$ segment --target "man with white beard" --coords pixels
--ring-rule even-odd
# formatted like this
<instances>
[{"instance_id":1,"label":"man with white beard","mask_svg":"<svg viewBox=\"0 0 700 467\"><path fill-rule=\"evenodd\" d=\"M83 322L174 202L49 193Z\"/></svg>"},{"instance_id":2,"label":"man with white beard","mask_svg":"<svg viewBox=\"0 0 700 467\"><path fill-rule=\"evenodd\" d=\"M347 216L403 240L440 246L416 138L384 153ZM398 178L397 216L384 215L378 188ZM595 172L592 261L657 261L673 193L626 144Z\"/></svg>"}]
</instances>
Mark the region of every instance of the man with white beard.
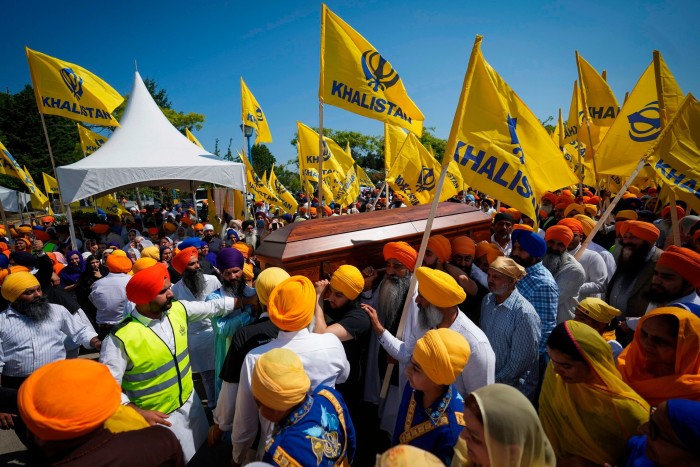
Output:
<instances>
[{"instance_id":1,"label":"man with white beard","mask_svg":"<svg viewBox=\"0 0 700 467\"><path fill-rule=\"evenodd\" d=\"M573 319L578 301L579 290L585 281L585 272L581 264L566 250L573 239L573 232L569 227L562 225L555 225L548 229L545 236L547 251L542 260L543 265L549 270L556 282L559 290L557 319L558 323Z\"/></svg>"},{"instance_id":2,"label":"man with white beard","mask_svg":"<svg viewBox=\"0 0 700 467\"><path fill-rule=\"evenodd\" d=\"M240 240L247 244L254 250L259 246L259 238L258 233L255 228L255 222L252 220L247 220L242 223L244 237Z\"/></svg>"},{"instance_id":3,"label":"man with white beard","mask_svg":"<svg viewBox=\"0 0 700 467\"><path fill-rule=\"evenodd\" d=\"M461 374L454 383L461 395L465 397L474 390L495 382L495 354L486 336L458 307L464 300L466 295L463 289L449 274L426 267L421 267L416 270L416 277L418 281L418 294L415 300L418 308L417 321L413 328L405 332L403 341L399 340L383 326L376 311L367 304L363 307L369 316L372 323L372 327L380 343L390 356L399 361L401 387L405 386L405 368L410 362L416 342L430 329L449 328L461 334L470 343L471 355L467 364Z\"/></svg>"},{"instance_id":4,"label":"man with white beard","mask_svg":"<svg viewBox=\"0 0 700 467\"><path fill-rule=\"evenodd\" d=\"M211 320L209 318L189 323L187 331L188 337L188 346L193 372L200 374L207 398L208 407L213 409L216 403L215 390L215 371L214 332L212 328ZM181 251L173 258L172 263L173 268L182 275L182 279L172 286L172 292L176 301L205 301L207 296L221 287L221 283L215 276L203 274L200 267L197 247L188 247Z\"/></svg>"}]
</instances>

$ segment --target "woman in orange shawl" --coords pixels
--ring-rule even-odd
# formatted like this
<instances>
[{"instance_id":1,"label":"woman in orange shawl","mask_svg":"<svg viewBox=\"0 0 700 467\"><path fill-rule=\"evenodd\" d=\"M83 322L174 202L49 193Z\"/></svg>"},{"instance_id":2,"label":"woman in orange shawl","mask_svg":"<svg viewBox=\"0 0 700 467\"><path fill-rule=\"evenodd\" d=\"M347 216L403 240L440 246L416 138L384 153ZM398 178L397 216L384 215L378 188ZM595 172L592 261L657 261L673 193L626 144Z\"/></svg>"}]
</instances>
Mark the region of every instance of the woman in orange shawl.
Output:
<instances>
[{"instance_id":1,"label":"woman in orange shawl","mask_svg":"<svg viewBox=\"0 0 700 467\"><path fill-rule=\"evenodd\" d=\"M664 307L653 310L640 319L635 332L633 342L618 356L618 365L624 381L652 405L657 405L666 400L678 398L700 401L700 318L682 308Z\"/></svg>"},{"instance_id":2,"label":"woman in orange shawl","mask_svg":"<svg viewBox=\"0 0 700 467\"><path fill-rule=\"evenodd\" d=\"M539 401L541 422L545 432L550 441L559 462L565 465L570 462L584 460L589 463L618 465L624 457L627 439L637 433L639 425L648 420L650 406L622 380L614 362L610 346L595 330L586 324L574 321L567 321L556 326L547 341L547 349L550 359L546 371Z\"/></svg>"}]
</instances>

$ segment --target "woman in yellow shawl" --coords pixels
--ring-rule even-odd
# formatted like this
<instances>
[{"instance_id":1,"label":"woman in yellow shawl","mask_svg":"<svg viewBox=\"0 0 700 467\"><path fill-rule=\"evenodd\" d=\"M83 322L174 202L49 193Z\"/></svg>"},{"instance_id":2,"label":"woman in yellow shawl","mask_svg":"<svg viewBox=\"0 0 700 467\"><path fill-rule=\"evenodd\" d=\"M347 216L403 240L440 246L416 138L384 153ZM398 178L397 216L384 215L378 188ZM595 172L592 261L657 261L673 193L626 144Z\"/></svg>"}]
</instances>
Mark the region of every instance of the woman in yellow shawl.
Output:
<instances>
[{"instance_id":1,"label":"woman in yellow shawl","mask_svg":"<svg viewBox=\"0 0 700 467\"><path fill-rule=\"evenodd\" d=\"M532 466L545 467L555 467L556 461L554 453L531 402L519 391L513 387L502 384L490 384L469 394L464 412L465 426L457 443L451 467L495 466L528 467Z\"/></svg>"},{"instance_id":2,"label":"woman in yellow shawl","mask_svg":"<svg viewBox=\"0 0 700 467\"><path fill-rule=\"evenodd\" d=\"M556 326L547 341L547 348L550 359L545 375L539 402L542 425L554 449L558 460L564 463L576 459L599 465L607 463L615 465L624 458L627 439L636 434L638 427L648 419L649 405L622 380L615 366L610 346L596 331L586 324L574 321L567 321Z\"/></svg>"},{"instance_id":3,"label":"woman in yellow shawl","mask_svg":"<svg viewBox=\"0 0 700 467\"><path fill-rule=\"evenodd\" d=\"M618 356L618 365L624 381L652 405L657 405L666 400L678 398L700 401L700 318L682 308L664 307L653 310L640 319L635 332L633 342Z\"/></svg>"}]
</instances>

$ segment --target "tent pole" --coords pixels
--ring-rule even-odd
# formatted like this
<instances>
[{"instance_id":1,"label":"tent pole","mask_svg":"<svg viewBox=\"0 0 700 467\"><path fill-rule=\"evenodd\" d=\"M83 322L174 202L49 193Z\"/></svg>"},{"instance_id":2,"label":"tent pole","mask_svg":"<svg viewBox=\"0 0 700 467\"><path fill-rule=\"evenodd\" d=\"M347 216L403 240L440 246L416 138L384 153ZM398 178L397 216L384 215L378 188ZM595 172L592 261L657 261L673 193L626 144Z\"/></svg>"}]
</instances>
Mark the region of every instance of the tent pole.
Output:
<instances>
[{"instance_id":1,"label":"tent pole","mask_svg":"<svg viewBox=\"0 0 700 467\"><path fill-rule=\"evenodd\" d=\"M15 191L17 197L18 211L20 216L20 220L22 224L24 224L23 207L21 201L21 197L19 191Z\"/></svg>"},{"instance_id":2,"label":"tent pole","mask_svg":"<svg viewBox=\"0 0 700 467\"><path fill-rule=\"evenodd\" d=\"M195 217L196 221L195 223L199 222L199 212L197 208L196 193L194 186L194 182L190 181L190 189L192 194L193 204L193 208L195 212Z\"/></svg>"},{"instance_id":3,"label":"tent pole","mask_svg":"<svg viewBox=\"0 0 700 467\"><path fill-rule=\"evenodd\" d=\"M14 242L10 233L10 228L7 219L4 206L3 205L1 198L0 201L0 214L2 218L2 222L5 228L6 234L6 236L9 241L10 247L13 247Z\"/></svg>"},{"instance_id":4,"label":"tent pole","mask_svg":"<svg viewBox=\"0 0 700 467\"><path fill-rule=\"evenodd\" d=\"M39 112L43 129L45 136L48 150L53 171L53 175L57 180L57 176L55 162L53 155L49 137L43 114L40 110ZM62 195L59 186L59 197L60 203L63 207Z\"/></svg>"},{"instance_id":5,"label":"tent pole","mask_svg":"<svg viewBox=\"0 0 700 467\"><path fill-rule=\"evenodd\" d=\"M138 187L136 187L137 198L137 202L139 209L139 216L141 220L142 230L142 234L145 229L144 217L140 211L144 208L142 206L142 202L140 196L140 191Z\"/></svg>"},{"instance_id":6,"label":"tent pole","mask_svg":"<svg viewBox=\"0 0 700 467\"><path fill-rule=\"evenodd\" d=\"M69 231L70 235L71 245L73 249L77 249L77 244L74 224L71 211L70 204L65 205L65 210L67 218L69 225Z\"/></svg>"}]
</instances>

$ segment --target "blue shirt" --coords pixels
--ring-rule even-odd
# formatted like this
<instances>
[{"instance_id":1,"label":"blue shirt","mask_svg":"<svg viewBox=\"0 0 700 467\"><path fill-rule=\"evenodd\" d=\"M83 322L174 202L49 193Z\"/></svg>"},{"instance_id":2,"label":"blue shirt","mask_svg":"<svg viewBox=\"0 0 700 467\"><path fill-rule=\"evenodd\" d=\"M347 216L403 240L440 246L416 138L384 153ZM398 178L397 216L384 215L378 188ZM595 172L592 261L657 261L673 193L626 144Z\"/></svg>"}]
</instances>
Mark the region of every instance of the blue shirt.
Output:
<instances>
[{"instance_id":1,"label":"blue shirt","mask_svg":"<svg viewBox=\"0 0 700 467\"><path fill-rule=\"evenodd\" d=\"M484 297L482 304L481 327L491 344L496 356L496 365L495 378L496 382L512 386L524 393L524 382L529 372L538 370L538 352L541 333L540 319L534 308L516 289L511 294L503 303L497 305L495 295L491 293Z\"/></svg>"},{"instance_id":2,"label":"blue shirt","mask_svg":"<svg viewBox=\"0 0 700 467\"><path fill-rule=\"evenodd\" d=\"M266 443L262 461L275 465L294 465L331 467L342 464L343 459L353 462L356 446L355 430L346 406L340 394L332 388L320 385L312 392L300 406L285 419L279 422Z\"/></svg>"},{"instance_id":3,"label":"blue shirt","mask_svg":"<svg viewBox=\"0 0 700 467\"><path fill-rule=\"evenodd\" d=\"M551 273L545 268L541 262L536 263L536 264L526 268L526 276L516 283L516 288L520 293L535 309L540 318L541 332L539 344L539 354L543 356L546 352L546 343L549 336L553 329L556 325L558 308L559 289Z\"/></svg>"},{"instance_id":4,"label":"blue shirt","mask_svg":"<svg viewBox=\"0 0 700 467\"><path fill-rule=\"evenodd\" d=\"M393 437L392 445L403 444L408 444L435 454L445 465L450 465L454 451L454 447L464 426L464 402L454 385L450 385L442 396L429 407L423 409L422 402L422 393L415 391L408 382L405 386L400 405Z\"/></svg>"}]
</instances>

